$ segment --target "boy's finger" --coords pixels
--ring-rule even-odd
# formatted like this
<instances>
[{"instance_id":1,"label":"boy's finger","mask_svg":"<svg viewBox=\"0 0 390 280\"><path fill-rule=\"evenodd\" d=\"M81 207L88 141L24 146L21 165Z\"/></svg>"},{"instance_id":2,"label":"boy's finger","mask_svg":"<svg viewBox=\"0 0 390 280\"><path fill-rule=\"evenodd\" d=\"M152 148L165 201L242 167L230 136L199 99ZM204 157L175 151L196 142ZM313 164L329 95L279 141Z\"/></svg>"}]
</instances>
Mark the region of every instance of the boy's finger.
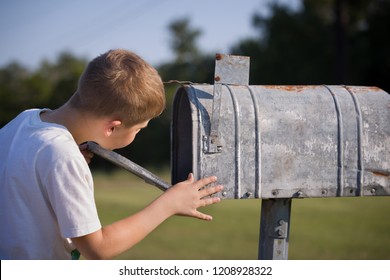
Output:
<instances>
[{"instance_id":1,"label":"boy's finger","mask_svg":"<svg viewBox=\"0 0 390 280\"><path fill-rule=\"evenodd\" d=\"M210 198L205 198L201 199L201 202L203 207L206 206L217 203L218 203L222 200L218 197L214 197Z\"/></svg>"},{"instance_id":2,"label":"boy's finger","mask_svg":"<svg viewBox=\"0 0 390 280\"><path fill-rule=\"evenodd\" d=\"M200 189L209 184L217 181L217 177L215 176L209 176L211 177L206 177L201 179L196 182L195 186L199 189Z\"/></svg>"},{"instance_id":3,"label":"boy's finger","mask_svg":"<svg viewBox=\"0 0 390 280\"><path fill-rule=\"evenodd\" d=\"M211 187L207 187L201 190L201 194L200 192L201 197L206 197L210 195L214 194L223 190L223 186L222 185L218 185L218 186Z\"/></svg>"},{"instance_id":4,"label":"boy's finger","mask_svg":"<svg viewBox=\"0 0 390 280\"><path fill-rule=\"evenodd\" d=\"M79 149L82 151L87 150L88 144L87 146L87 142L85 142L79 145Z\"/></svg>"},{"instance_id":5,"label":"boy's finger","mask_svg":"<svg viewBox=\"0 0 390 280\"><path fill-rule=\"evenodd\" d=\"M211 217L213 216L207 215L198 211L196 211L193 216L199 219L210 221L214 218Z\"/></svg>"},{"instance_id":6,"label":"boy's finger","mask_svg":"<svg viewBox=\"0 0 390 280\"><path fill-rule=\"evenodd\" d=\"M189 180L191 184L194 180L194 178L193 173L189 173L187 178L188 182Z\"/></svg>"}]
</instances>

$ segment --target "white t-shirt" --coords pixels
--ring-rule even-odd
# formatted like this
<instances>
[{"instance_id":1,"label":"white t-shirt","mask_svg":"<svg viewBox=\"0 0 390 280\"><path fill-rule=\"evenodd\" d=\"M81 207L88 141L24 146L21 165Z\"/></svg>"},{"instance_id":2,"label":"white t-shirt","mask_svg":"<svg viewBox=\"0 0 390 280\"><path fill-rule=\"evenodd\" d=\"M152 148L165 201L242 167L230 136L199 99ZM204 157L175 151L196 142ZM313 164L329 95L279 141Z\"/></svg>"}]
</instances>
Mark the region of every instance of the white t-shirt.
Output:
<instances>
[{"instance_id":1,"label":"white t-shirt","mask_svg":"<svg viewBox=\"0 0 390 280\"><path fill-rule=\"evenodd\" d=\"M71 252L74 248L69 238L82 236L99 230L101 226L98 216L94 198L94 190L92 176L88 166L70 132L63 126L41 121L39 113L43 110L34 109L23 112L0 130L0 259L71 259Z\"/></svg>"}]
</instances>

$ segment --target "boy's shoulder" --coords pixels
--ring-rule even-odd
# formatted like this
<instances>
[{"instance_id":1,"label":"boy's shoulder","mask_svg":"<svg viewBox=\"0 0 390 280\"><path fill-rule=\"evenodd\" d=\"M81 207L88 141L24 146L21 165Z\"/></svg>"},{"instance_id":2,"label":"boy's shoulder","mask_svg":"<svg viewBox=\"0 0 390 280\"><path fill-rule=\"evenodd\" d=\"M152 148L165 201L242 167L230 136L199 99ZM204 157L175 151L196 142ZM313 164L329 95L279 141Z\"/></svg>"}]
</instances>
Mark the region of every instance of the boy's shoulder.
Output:
<instances>
[{"instance_id":1,"label":"boy's shoulder","mask_svg":"<svg viewBox=\"0 0 390 280\"><path fill-rule=\"evenodd\" d=\"M48 109L27 109L18 114L15 118L8 122L5 126L1 128L2 131L13 128L14 127L39 125L40 123L40 119L39 117L41 112L46 110Z\"/></svg>"},{"instance_id":2,"label":"boy's shoulder","mask_svg":"<svg viewBox=\"0 0 390 280\"><path fill-rule=\"evenodd\" d=\"M52 123L43 122L40 118L41 112L48 109L30 109L22 112L10 122L2 128L0 137L4 142L11 141L13 146L17 146L19 150L24 150L24 152L29 152L34 151L41 154L51 155L54 157L62 156L63 157L79 153L78 147L71 134L64 126Z\"/></svg>"}]
</instances>

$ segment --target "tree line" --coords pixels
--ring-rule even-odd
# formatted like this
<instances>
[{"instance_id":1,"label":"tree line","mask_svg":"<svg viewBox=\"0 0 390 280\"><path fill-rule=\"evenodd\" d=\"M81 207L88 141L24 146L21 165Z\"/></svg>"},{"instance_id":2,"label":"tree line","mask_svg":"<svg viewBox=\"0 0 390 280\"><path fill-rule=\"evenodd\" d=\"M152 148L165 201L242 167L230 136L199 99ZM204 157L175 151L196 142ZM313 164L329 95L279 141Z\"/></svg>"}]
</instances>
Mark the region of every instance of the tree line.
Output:
<instances>
[{"instance_id":1,"label":"tree line","mask_svg":"<svg viewBox=\"0 0 390 280\"><path fill-rule=\"evenodd\" d=\"M390 21L390 0L302 0L301 8L293 11L287 6L269 3L269 13L265 16L258 11L254 12L251 21L255 31L252 37L238 40L230 49L229 54L251 56L250 85L280 85L341 84L377 86L390 93L390 39L389 35ZM87 59L65 52L58 55L56 61L42 61L37 69L29 70L19 63L14 62L0 69L0 128L23 110L30 108L56 108L61 105L74 93L79 78L86 65ZM175 55L172 61L156 66L164 81L174 80L213 84L215 53L207 53L198 47L198 40L203 31L192 26L189 18L178 18L169 25L170 45ZM166 84L167 108L161 116L150 122L149 127L141 132L132 145L119 151L123 155L140 164L157 168L168 165L170 160L170 126L173 96L179 85ZM95 157L93 168L112 169L112 165Z\"/></svg>"}]
</instances>

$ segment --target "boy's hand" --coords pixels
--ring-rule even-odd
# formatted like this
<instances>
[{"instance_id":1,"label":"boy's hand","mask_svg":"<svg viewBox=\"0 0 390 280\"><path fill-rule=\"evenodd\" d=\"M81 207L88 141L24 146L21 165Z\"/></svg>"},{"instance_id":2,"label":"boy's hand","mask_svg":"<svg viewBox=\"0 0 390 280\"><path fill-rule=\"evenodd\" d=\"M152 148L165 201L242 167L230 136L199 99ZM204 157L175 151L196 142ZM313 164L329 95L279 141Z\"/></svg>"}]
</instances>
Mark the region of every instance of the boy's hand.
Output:
<instances>
[{"instance_id":1,"label":"boy's hand","mask_svg":"<svg viewBox=\"0 0 390 280\"><path fill-rule=\"evenodd\" d=\"M200 207L206 206L220 202L220 198L216 197L209 197L209 196L222 190L223 186L219 185L211 187L204 187L209 184L216 182L217 178L214 176L208 177L195 181L192 173L190 173L187 180L179 183L175 185L166 191L163 195L167 200L167 207L170 207L174 214L194 217L205 220L212 220L212 216L202 213L197 210Z\"/></svg>"},{"instance_id":2,"label":"boy's hand","mask_svg":"<svg viewBox=\"0 0 390 280\"><path fill-rule=\"evenodd\" d=\"M79 145L80 151L83 155L85 159L88 164L90 163L92 158L94 155L93 153L87 150L87 143L81 143L83 144Z\"/></svg>"},{"instance_id":3,"label":"boy's hand","mask_svg":"<svg viewBox=\"0 0 390 280\"><path fill-rule=\"evenodd\" d=\"M88 259L110 259L135 245L153 231L159 225L165 220L173 215L184 215L206 220L212 220L211 216L199 212L197 208L220 202L219 198L210 198L209 195L216 193L222 190L222 186L204 187L207 185L216 181L216 177L208 177L194 182L193 174L190 174L187 180L177 184L171 187L145 208L135 214L125 218L92 233L76 238L72 238L73 243L78 249L82 255Z\"/></svg>"}]
</instances>

